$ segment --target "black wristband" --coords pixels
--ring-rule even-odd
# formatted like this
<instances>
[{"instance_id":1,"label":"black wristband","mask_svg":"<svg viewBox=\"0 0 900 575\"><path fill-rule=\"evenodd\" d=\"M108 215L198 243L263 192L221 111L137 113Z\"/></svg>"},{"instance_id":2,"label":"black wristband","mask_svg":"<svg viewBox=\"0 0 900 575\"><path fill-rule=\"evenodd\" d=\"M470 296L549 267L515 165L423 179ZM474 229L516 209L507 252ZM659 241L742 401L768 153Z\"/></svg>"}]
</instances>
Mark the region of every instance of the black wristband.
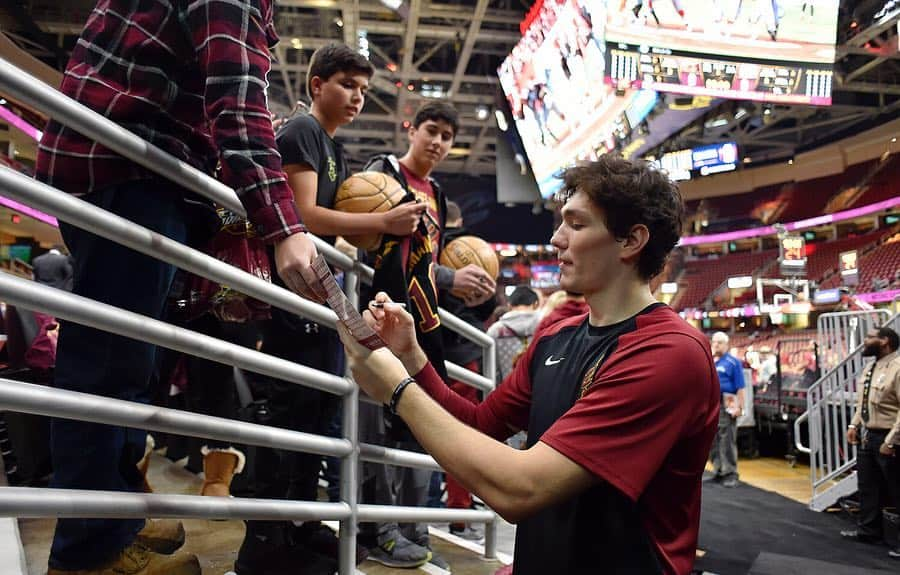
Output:
<instances>
[{"instance_id":1,"label":"black wristband","mask_svg":"<svg viewBox=\"0 0 900 575\"><path fill-rule=\"evenodd\" d=\"M389 410L392 415L397 415L398 402L404 390L411 384L415 383L415 379L411 377L407 377L397 385L393 391L388 406Z\"/></svg>"}]
</instances>

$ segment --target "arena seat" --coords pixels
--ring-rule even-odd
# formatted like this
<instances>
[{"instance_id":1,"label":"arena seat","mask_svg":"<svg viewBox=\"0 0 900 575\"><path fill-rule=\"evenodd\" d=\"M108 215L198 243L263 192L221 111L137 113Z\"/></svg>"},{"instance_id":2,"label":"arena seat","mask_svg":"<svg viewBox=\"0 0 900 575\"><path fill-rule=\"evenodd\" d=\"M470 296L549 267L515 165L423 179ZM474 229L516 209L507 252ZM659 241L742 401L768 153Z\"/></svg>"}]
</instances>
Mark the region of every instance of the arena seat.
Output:
<instances>
[{"instance_id":1,"label":"arena seat","mask_svg":"<svg viewBox=\"0 0 900 575\"><path fill-rule=\"evenodd\" d=\"M839 253L855 249L862 251L865 247L878 241L885 232L881 230L866 234L857 236L851 236L830 241L807 244L807 278L817 282L823 287L835 287L838 282L831 285L833 281L832 275L838 270Z\"/></svg>"},{"instance_id":2,"label":"arena seat","mask_svg":"<svg viewBox=\"0 0 900 575\"><path fill-rule=\"evenodd\" d=\"M731 276L740 275L752 275L760 268L773 260L777 255L776 250L766 250L759 252L748 252L736 253L714 258L695 260L689 260L685 262L684 271L679 280L679 295L673 303L674 309L700 308L713 291Z\"/></svg>"}]
</instances>

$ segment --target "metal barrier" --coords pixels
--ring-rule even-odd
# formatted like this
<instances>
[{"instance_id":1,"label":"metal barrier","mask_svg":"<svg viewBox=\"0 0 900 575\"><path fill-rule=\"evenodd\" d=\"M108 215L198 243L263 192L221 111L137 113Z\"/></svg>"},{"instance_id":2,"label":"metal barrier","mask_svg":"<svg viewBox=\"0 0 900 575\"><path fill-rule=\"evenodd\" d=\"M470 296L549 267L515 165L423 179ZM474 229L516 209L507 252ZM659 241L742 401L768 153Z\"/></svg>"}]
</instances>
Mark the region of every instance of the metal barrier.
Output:
<instances>
[{"instance_id":1,"label":"metal barrier","mask_svg":"<svg viewBox=\"0 0 900 575\"><path fill-rule=\"evenodd\" d=\"M890 317L884 309L858 312L843 312L819 316L819 327L819 341L835 346L854 344L837 364L831 368L807 390L807 410L794 422L794 439L797 450L809 454L812 494L809 507L820 512L829 507L842 497L857 491L857 477L853 468L856 462L856 447L847 442L846 431L852 419L857 399L857 378L864 368L862 337L868 329L884 326L900 329L900 316ZM802 445L803 423L808 426L809 446ZM883 321L875 323L879 317Z\"/></svg>"},{"instance_id":2,"label":"metal barrier","mask_svg":"<svg viewBox=\"0 0 900 575\"><path fill-rule=\"evenodd\" d=\"M297 520L330 519L340 520L340 575L354 574L357 521L457 521L486 523L485 557L495 558L497 514L486 511L367 505L357 504L359 460L439 470L440 466L428 455L357 442L359 388L346 379L172 325L9 275L0 273L0 297L19 306L44 311L64 319L342 396L343 440L13 381L0 379L0 409L82 420L341 457L341 503L243 499L223 499L194 496L0 487L0 516L27 517L188 517ZM196 274L227 285L257 299L333 328L337 316L326 308L65 193L0 166L0 192L83 229ZM234 191L63 95L0 58L0 91L29 103L68 126L145 167L242 215L244 210ZM489 393L495 388L495 344L490 337L444 310L438 310L443 325L483 346L483 376L447 362L449 376ZM334 266L345 271L345 292L357 306L359 279L371 281L374 271L318 238L314 238L318 249Z\"/></svg>"},{"instance_id":3,"label":"metal barrier","mask_svg":"<svg viewBox=\"0 0 900 575\"><path fill-rule=\"evenodd\" d=\"M819 316L817 322L817 331L820 365L823 372L831 369L841 362L861 344L866 332L873 327L881 326L892 314L888 310L878 309L871 310L826 313Z\"/></svg>"}]
</instances>

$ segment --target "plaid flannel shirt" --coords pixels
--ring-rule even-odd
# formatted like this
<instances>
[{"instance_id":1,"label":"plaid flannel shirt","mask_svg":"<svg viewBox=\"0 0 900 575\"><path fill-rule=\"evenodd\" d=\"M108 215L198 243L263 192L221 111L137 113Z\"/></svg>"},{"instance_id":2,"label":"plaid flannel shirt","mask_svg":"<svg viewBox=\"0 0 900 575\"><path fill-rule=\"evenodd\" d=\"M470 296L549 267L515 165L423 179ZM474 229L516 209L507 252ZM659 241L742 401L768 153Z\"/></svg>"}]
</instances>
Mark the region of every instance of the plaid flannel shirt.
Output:
<instances>
[{"instance_id":1,"label":"plaid flannel shirt","mask_svg":"<svg viewBox=\"0 0 900 575\"><path fill-rule=\"evenodd\" d=\"M169 2L133 2L126 0L99 0L74 48L60 91L183 161L210 175L221 164L221 180L236 191L263 240L274 241L304 230L276 148L266 96L271 47L279 40L273 28L273 0L173 0ZM150 176L148 170L51 119L39 146L36 175L40 180L79 196L113 185Z\"/></svg>"}]
</instances>

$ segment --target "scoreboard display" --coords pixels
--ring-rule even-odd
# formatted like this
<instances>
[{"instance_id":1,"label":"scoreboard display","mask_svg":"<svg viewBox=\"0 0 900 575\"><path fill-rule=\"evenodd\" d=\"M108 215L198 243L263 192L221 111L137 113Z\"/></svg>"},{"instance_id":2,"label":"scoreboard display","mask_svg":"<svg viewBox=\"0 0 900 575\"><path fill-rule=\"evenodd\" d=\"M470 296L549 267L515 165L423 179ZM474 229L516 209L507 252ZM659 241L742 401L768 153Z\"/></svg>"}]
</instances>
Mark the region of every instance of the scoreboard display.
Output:
<instances>
[{"instance_id":1,"label":"scoreboard display","mask_svg":"<svg viewBox=\"0 0 900 575\"><path fill-rule=\"evenodd\" d=\"M720 58L678 53L670 49L652 46L617 43L609 46L607 66L614 84L632 86L663 92L748 100L785 104L830 105L833 74L831 65L795 64L768 61L728 60Z\"/></svg>"},{"instance_id":2,"label":"scoreboard display","mask_svg":"<svg viewBox=\"0 0 900 575\"><path fill-rule=\"evenodd\" d=\"M780 238L780 270L783 275L805 275L807 262L805 244L805 239L801 236L785 236Z\"/></svg>"},{"instance_id":3,"label":"scoreboard display","mask_svg":"<svg viewBox=\"0 0 900 575\"><path fill-rule=\"evenodd\" d=\"M622 0L608 3L606 30L607 54L607 74L619 89L635 86L664 92L789 104L830 105L840 0L788 0L742 1L673 0L669 2L649 2L638 0Z\"/></svg>"}]
</instances>

